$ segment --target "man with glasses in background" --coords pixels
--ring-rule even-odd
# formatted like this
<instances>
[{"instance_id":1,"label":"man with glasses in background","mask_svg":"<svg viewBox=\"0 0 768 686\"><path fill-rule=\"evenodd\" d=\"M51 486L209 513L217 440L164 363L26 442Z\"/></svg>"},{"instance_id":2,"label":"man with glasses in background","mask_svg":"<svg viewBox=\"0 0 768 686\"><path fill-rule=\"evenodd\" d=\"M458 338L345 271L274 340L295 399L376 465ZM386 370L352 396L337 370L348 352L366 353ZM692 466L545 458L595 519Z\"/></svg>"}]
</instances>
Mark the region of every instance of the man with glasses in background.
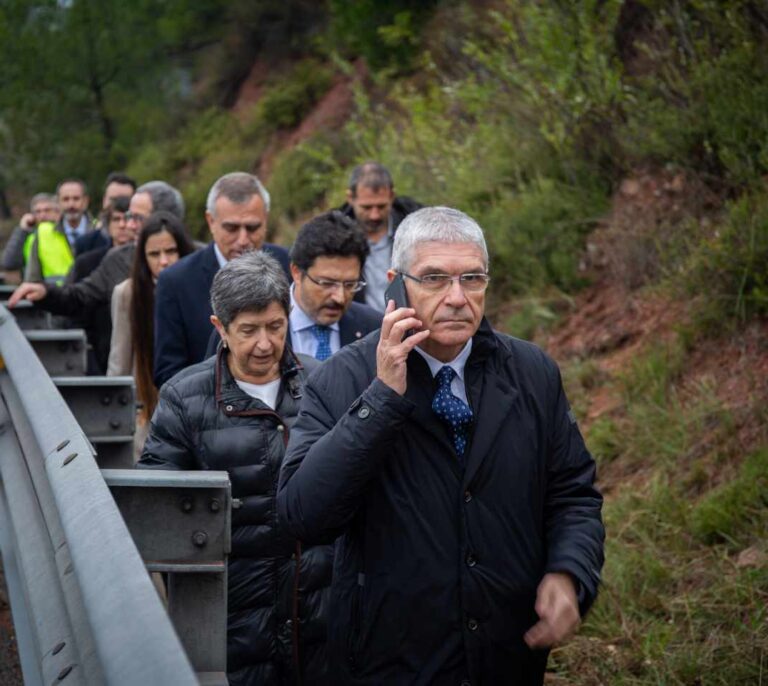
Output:
<instances>
[{"instance_id":1,"label":"man with glasses in background","mask_svg":"<svg viewBox=\"0 0 768 686\"><path fill-rule=\"evenodd\" d=\"M389 300L380 333L341 350L314 372L305 384L300 415L293 427L279 482L278 515L292 534L307 544L336 541L335 562L328 619L330 671L338 684L409 683L542 685L549 648L569 638L596 597L603 559L602 497L594 486L595 463L586 448L566 399L556 364L534 345L493 331L484 316L489 261L484 235L475 221L458 210L432 206L406 216L395 235L389 281L400 280L406 296L399 305Z\"/></svg>"},{"instance_id":2,"label":"man with glasses in background","mask_svg":"<svg viewBox=\"0 0 768 686\"><path fill-rule=\"evenodd\" d=\"M365 234L354 222L336 210L315 217L301 228L290 251L290 270L293 281L291 288L291 307L287 340L293 351L311 356L323 362L342 347L358 340L381 326L382 314L367 306L353 301L353 296L366 285L361 276L369 249ZM207 356L214 354L220 338L215 330L208 347Z\"/></svg>"},{"instance_id":3,"label":"man with glasses in background","mask_svg":"<svg viewBox=\"0 0 768 686\"><path fill-rule=\"evenodd\" d=\"M155 326L154 381L158 388L179 371L204 359L212 333L210 291L214 276L228 261L248 251L262 249L277 259L287 274L289 259L287 249L265 242L270 201L269 194L256 176L242 172L232 172L221 177L212 185L207 198L205 218L214 241L205 248L186 256L160 274L155 295Z\"/></svg>"}]
</instances>

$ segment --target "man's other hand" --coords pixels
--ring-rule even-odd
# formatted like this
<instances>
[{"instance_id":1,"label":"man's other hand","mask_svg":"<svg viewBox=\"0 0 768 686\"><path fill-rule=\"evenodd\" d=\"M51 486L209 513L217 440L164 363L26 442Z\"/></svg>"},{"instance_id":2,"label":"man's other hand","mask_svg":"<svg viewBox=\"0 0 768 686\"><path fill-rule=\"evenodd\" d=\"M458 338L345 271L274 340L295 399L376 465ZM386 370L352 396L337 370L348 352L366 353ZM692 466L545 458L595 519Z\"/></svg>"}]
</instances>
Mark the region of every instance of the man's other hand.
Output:
<instances>
[{"instance_id":1,"label":"man's other hand","mask_svg":"<svg viewBox=\"0 0 768 686\"><path fill-rule=\"evenodd\" d=\"M544 576L538 588L535 609L541 619L523 637L530 648L546 648L563 642L579 627L580 619L576 591L573 579L566 573L549 573Z\"/></svg>"},{"instance_id":2,"label":"man's other hand","mask_svg":"<svg viewBox=\"0 0 768 686\"><path fill-rule=\"evenodd\" d=\"M31 301L38 301L44 298L47 294L47 289L45 285L40 283L25 282L18 287L11 296L8 301L8 307L14 307L20 300L25 299Z\"/></svg>"},{"instance_id":3,"label":"man's other hand","mask_svg":"<svg viewBox=\"0 0 768 686\"><path fill-rule=\"evenodd\" d=\"M411 350L429 337L429 330L418 331L407 338L403 339L408 330L419 328L423 323L415 317L415 310L411 308L401 308L395 309L395 301L389 300L382 323L380 339L377 349L377 377L384 383L401 395L405 393L407 385L407 370L406 361Z\"/></svg>"}]
</instances>

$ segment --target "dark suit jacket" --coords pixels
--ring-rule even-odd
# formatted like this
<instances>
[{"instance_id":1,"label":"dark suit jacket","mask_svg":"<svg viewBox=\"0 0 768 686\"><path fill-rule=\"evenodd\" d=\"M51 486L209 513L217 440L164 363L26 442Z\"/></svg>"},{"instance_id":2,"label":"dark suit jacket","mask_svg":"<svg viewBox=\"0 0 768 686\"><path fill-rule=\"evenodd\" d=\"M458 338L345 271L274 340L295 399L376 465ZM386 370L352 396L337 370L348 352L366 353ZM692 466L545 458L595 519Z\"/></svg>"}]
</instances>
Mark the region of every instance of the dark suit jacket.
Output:
<instances>
[{"instance_id":1,"label":"dark suit jacket","mask_svg":"<svg viewBox=\"0 0 768 686\"><path fill-rule=\"evenodd\" d=\"M104 375L106 371L110 347L112 327L111 314L109 301L83 310L73 323L76 327L84 329L91 348L88 352L88 375ZM77 283L87 277L97 268L111 248L111 245L105 245L80 254L75 260L74 264L69 276L72 283ZM96 232L92 232L78 239L79 241Z\"/></svg>"},{"instance_id":2,"label":"dark suit jacket","mask_svg":"<svg viewBox=\"0 0 768 686\"><path fill-rule=\"evenodd\" d=\"M343 347L362 338L372 331L380 328L383 315L367 305L352 302L349 309L339 321L340 346ZM210 336L206 353L206 358L215 355L221 338L215 328ZM292 347L290 327L287 336L287 344Z\"/></svg>"},{"instance_id":3,"label":"dark suit jacket","mask_svg":"<svg viewBox=\"0 0 768 686\"><path fill-rule=\"evenodd\" d=\"M213 242L205 248L186 256L160 274L155 292L155 325L154 380L158 387L182 369L203 360L212 328L209 317L212 313L210 302L210 290L214 276L219 269ZM263 250L277 259L289 275L289 260L287 249L271 244L264 244Z\"/></svg>"},{"instance_id":4,"label":"dark suit jacket","mask_svg":"<svg viewBox=\"0 0 768 686\"><path fill-rule=\"evenodd\" d=\"M99 229L89 231L75 240L74 249L75 256L79 256L87 252L100 248L112 246L112 240L106 233Z\"/></svg>"}]
</instances>

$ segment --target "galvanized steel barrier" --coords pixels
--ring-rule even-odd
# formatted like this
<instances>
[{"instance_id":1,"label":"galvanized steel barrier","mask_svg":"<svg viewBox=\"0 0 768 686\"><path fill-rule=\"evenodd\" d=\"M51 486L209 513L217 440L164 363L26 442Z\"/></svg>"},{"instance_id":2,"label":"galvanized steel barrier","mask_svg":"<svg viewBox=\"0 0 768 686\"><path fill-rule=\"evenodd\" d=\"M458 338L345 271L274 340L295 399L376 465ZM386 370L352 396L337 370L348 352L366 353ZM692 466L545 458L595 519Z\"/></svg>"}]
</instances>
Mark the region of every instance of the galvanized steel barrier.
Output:
<instances>
[{"instance_id":1,"label":"galvanized steel barrier","mask_svg":"<svg viewBox=\"0 0 768 686\"><path fill-rule=\"evenodd\" d=\"M41 330L47 323L26 306L14 314L31 329L24 332L8 309L0 307L0 545L25 684L107 684L111 685L226 684L226 558L230 544L230 488L226 472L143 472L125 469L100 471L100 466L129 466L134 407L132 378L84 378L85 341L82 332ZM167 573L168 593L164 603L146 570Z\"/></svg>"}]
</instances>

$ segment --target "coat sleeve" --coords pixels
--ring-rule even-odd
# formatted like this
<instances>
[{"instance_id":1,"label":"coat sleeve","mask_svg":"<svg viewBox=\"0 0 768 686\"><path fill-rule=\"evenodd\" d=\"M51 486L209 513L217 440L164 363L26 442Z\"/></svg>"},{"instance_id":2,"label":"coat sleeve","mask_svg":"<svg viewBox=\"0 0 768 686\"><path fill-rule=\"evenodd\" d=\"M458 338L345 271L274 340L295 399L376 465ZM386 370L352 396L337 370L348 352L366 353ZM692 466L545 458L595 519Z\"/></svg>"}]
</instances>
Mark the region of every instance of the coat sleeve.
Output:
<instances>
[{"instance_id":1,"label":"coat sleeve","mask_svg":"<svg viewBox=\"0 0 768 686\"><path fill-rule=\"evenodd\" d=\"M27 229L22 226L17 226L13 231L5 247L2 257L2 269L8 271L15 271L24 269L24 245L27 239L32 233L32 229Z\"/></svg>"},{"instance_id":2,"label":"coat sleeve","mask_svg":"<svg viewBox=\"0 0 768 686\"><path fill-rule=\"evenodd\" d=\"M277 501L279 517L296 537L309 544L331 542L342 532L358 510L371 481L377 474L391 452L390 448L399 430L413 411L413 404L376 378L348 407L344 407L337 384L344 374L325 363L315 373L311 374L305 387L300 414L292 431L286 455L281 469ZM336 378L334 387L327 381Z\"/></svg>"},{"instance_id":3,"label":"coat sleeve","mask_svg":"<svg viewBox=\"0 0 768 686\"><path fill-rule=\"evenodd\" d=\"M154 379L156 387L160 387L175 374L189 365L189 347L183 323L181 308L177 291L178 283L165 278L161 274L156 287L155 296L154 328L155 332L154 365Z\"/></svg>"},{"instance_id":4,"label":"coat sleeve","mask_svg":"<svg viewBox=\"0 0 768 686\"><path fill-rule=\"evenodd\" d=\"M66 284L62 287L49 286L47 296L38 303L40 307L55 314L67 316L77 316L90 309L109 303L115 282L114 278L117 256L113 257L110 252L101 262L98 267L85 278L75 283Z\"/></svg>"},{"instance_id":5,"label":"coat sleeve","mask_svg":"<svg viewBox=\"0 0 768 686\"><path fill-rule=\"evenodd\" d=\"M550 449L547 471L547 486L545 504L545 527L548 547L547 572L567 572L578 582L579 601L582 617L596 598L604 556L603 548L605 535L601 514L602 496L594 485L596 473L595 462L586 447L564 392L559 372L551 361L551 381L549 385L554 398L551 420Z\"/></svg>"},{"instance_id":6,"label":"coat sleeve","mask_svg":"<svg viewBox=\"0 0 768 686\"><path fill-rule=\"evenodd\" d=\"M107 371L107 376L128 376L133 374L133 346L130 319L130 308L132 296L131 281L126 281L116 287L113 292L111 302L112 331Z\"/></svg>"},{"instance_id":7,"label":"coat sleeve","mask_svg":"<svg viewBox=\"0 0 768 686\"><path fill-rule=\"evenodd\" d=\"M201 465L194 447L194 437L190 427L190 422L185 410L185 404L173 385L166 384L161 390L141 457L135 468L142 469L181 470L201 469Z\"/></svg>"}]
</instances>

